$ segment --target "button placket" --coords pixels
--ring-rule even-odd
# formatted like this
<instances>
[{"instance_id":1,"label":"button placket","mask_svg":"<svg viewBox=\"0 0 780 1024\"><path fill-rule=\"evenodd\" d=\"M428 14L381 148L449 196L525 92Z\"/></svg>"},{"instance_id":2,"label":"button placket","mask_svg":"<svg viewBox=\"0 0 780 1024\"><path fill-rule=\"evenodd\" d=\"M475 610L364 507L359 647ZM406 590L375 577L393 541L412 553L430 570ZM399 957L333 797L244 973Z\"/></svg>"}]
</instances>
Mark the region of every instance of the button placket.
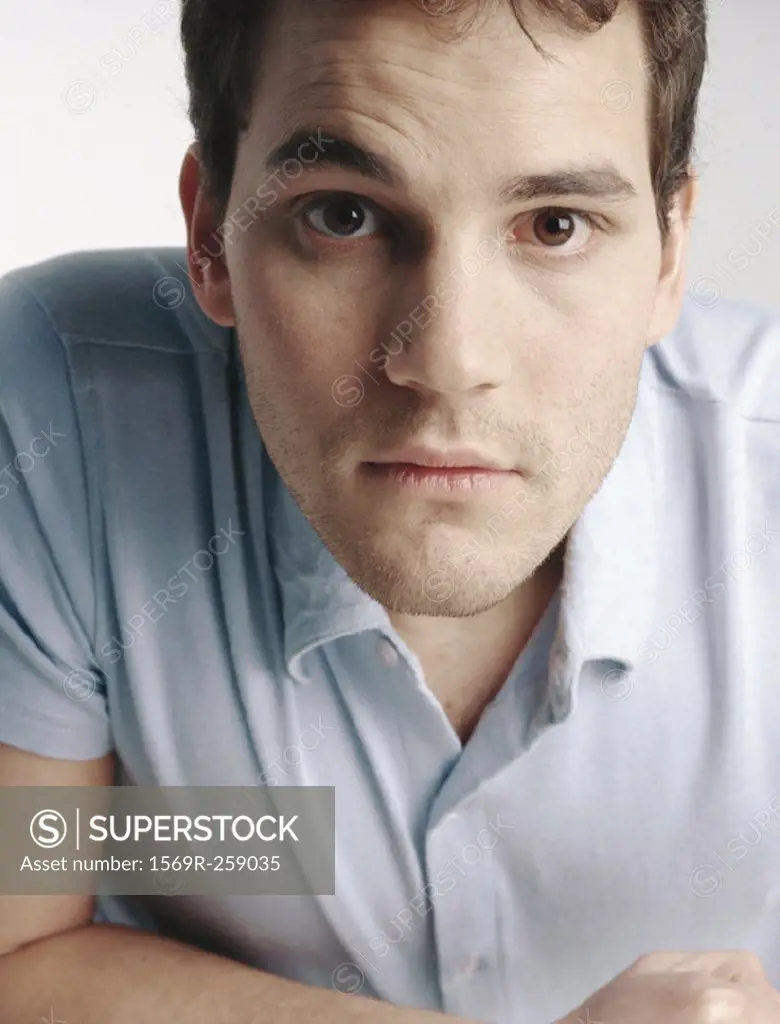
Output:
<instances>
[{"instance_id":1,"label":"button placket","mask_svg":"<svg viewBox=\"0 0 780 1024\"><path fill-rule=\"evenodd\" d=\"M432 896L434 922L439 960L439 973L445 1012L481 1019L490 1019L496 996L490 953L495 933L493 915L496 911L492 897L490 847L483 847L474 839L483 831L471 816L450 812L429 838L428 857L429 880L436 890ZM475 859L477 848L481 854Z\"/></svg>"}]
</instances>

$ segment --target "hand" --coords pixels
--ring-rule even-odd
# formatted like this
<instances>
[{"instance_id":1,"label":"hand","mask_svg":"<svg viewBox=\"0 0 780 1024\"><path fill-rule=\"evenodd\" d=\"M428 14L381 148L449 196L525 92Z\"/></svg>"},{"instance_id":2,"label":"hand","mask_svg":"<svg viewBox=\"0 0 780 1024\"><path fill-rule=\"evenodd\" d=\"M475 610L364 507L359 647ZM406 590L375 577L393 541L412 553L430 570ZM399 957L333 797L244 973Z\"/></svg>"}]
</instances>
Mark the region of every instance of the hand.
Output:
<instances>
[{"instance_id":1,"label":"hand","mask_svg":"<svg viewBox=\"0 0 780 1024\"><path fill-rule=\"evenodd\" d=\"M760 960L755 954L741 951L720 951L697 953L662 952L642 956L628 968L584 1002L580 1008L568 1016L560 1024L695 1024L780 1024L780 995L769 983Z\"/></svg>"}]
</instances>

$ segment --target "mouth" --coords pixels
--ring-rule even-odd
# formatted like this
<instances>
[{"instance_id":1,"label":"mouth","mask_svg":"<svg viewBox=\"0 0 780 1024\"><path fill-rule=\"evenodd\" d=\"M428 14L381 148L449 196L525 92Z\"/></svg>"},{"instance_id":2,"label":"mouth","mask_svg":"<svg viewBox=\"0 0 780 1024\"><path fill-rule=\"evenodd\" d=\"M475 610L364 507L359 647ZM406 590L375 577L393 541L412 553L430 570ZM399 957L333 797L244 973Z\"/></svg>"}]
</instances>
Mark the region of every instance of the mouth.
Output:
<instances>
[{"instance_id":1,"label":"mouth","mask_svg":"<svg viewBox=\"0 0 780 1024\"><path fill-rule=\"evenodd\" d=\"M363 463L363 470L369 479L403 488L412 488L466 495L507 486L510 482L518 480L519 473L498 459L474 449L441 449L413 447L389 453L381 458Z\"/></svg>"}]
</instances>

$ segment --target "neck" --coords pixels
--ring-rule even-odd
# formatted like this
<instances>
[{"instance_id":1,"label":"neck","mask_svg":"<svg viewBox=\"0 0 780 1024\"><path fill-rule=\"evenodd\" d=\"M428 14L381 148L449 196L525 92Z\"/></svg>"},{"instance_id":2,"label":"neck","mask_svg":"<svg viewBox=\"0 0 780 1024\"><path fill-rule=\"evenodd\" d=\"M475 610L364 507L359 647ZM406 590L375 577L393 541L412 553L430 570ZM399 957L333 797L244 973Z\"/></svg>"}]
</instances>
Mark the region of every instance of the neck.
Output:
<instances>
[{"instance_id":1,"label":"neck","mask_svg":"<svg viewBox=\"0 0 780 1024\"><path fill-rule=\"evenodd\" d=\"M394 627L418 657L445 647L462 651L468 646L483 648L486 642L498 643L506 649L519 645L518 653L524 646L547 607L551 598L563 575L565 541L561 543L539 567L535 573L502 601L482 613L466 618L429 617L390 613L389 617Z\"/></svg>"},{"instance_id":2,"label":"neck","mask_svg":"<svg viewBox=\"0 0 780 1024\"><path fill-rule=\"evenodd\" d=\"M437 696L462 739L468 736L485 706L498 692L543 615L562 577L565 542L562 542L534 574L503 601L484 612L467 619L390 614L390 619L394 627L421 663L429 689Z\"/></svg>"}]
</instances>

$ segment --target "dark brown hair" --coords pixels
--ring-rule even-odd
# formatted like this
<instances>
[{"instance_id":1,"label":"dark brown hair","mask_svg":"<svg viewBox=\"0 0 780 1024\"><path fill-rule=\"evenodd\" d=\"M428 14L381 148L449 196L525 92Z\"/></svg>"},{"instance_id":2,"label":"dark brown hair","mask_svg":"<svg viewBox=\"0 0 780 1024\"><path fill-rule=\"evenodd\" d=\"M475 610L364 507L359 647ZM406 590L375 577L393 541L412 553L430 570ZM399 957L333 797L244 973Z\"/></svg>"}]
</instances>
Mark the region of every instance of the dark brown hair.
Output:
<instances>
[{"instance_id":1,"label":"dark brown hair","mask_svg":"<svg viewBox=\"0 0 780 1024\"><path fill-rule=\"evenodd\" d=\"M637 3L642 16L648 81L650 86L649 125L651 172L662 234L667 231L669 210L676 193L688 179L692 160L699 93L707 59L706 0L530 0L541 14L557 19L577 34L596 31L612 19L621 3ZM182 0L181 35L190 100L189 112L199 146L207 191L220 219L224 217L231 188L240 133L247 128L257 76L257 63L261 58L262 30L272 4L285 0ZM410 0L429 14L432 26L450 25L463 12L478 14L485 0ZM510 3L520 26L537 46L523 22L520 0L504 0Z\"/></svg>"}]
</instances>

